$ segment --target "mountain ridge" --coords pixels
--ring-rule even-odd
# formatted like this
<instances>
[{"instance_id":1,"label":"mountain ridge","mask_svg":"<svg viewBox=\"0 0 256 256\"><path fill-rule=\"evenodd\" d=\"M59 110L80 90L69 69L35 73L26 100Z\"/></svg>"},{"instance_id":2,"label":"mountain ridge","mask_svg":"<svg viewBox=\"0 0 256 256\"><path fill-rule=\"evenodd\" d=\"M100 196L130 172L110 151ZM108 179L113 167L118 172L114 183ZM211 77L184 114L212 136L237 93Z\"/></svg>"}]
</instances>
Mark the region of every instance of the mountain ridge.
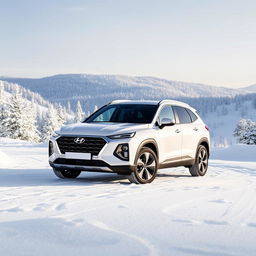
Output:
<instances>
[{"instance_id":1,"label":"mountain ridge","mask_svg":"<svg viewBox=\"0 0 256 256\"><path fill-rule=\"evenodd\" d=\"M166 98L170 98L174 99L185 98L216 97L233 97L242 94L250 93L252 92L240 89L236 89L206 85L198 83L193 83L178 81L164 79L151 76L135 76L119 75L103 74L99 75L89 74L59 74L40 78L12 78L2 77L1 79L14 83L17 83L24 87L41 95L46 99L55 103L60 103L64 105L70 102L74 111L77 100L80 100L85 107L91 111L95 108L95 105L99 106L116 99L135 99L160 100Z\"/></svg>"},{"instance_id":2,"label":"mountain ridge","mask_svg":"<svg viewBox=\"0 0 256 256\"><path fill-rule=\"evenodd\" d=\"M252 84L252 85L245 87L239 89L243 89L250 92L255 93L256 93L256 84Z\"/></svg>"},{"instance_id":3,"label":"mountain ridge","mask_svg":"<svg viewBox=\"0 0 256 256\"><path fill-rule=\"evenodd\" d=\"M227 89L234 90L246 90L246 88L249 88L253 86L256 86L256 84L251 85L243 87L235 88L227 87L225 86L213 85L197 82L187 82L179 80L173 80L165 78L153 76L145 75L133 75L113 74L101 74L81 73L60 73L58 74L50 75L39 77L26 77L6 76L0 76L0 79L8 81L9 80L39 80L53 78L57 78L64 77L62 78L78 77L82 78L91 77L99 77L106 78L110 77L123 78L128 78L149 79L153 79L161 81L178 83L195 85L202 86L210 87Z\"/></svg>"}]
</instances>

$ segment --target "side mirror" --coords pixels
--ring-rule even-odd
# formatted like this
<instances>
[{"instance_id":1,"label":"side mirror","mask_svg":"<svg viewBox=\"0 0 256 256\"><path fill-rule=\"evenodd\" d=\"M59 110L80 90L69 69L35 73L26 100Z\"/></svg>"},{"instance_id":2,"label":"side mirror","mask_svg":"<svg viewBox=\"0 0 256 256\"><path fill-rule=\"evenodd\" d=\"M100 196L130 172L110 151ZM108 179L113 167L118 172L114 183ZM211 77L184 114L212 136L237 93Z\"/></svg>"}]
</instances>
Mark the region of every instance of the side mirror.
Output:
<instances>
[{"instance_id":1,"label":"side mirror","mask_svg":"<svg viewBox=\"0 0 256 256\"><path fill-rule=\"evenodd\" d=\"M158 124L159 128L161 129L166 126L171 126L175 125L175 121L172 119L168 118L164 118L160 120L159 119Z\"/></svg>"}]
</instances>

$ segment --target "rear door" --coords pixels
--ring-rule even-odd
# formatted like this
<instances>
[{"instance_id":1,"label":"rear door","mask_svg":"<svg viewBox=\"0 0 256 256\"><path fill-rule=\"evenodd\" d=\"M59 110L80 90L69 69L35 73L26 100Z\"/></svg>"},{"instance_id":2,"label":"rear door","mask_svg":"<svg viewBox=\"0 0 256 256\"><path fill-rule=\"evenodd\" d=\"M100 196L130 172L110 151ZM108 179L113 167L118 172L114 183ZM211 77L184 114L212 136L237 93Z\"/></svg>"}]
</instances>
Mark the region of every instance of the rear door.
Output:
<instances>
[{"instance_id":1,"label":"rear door","mask_svg":"<svg viewBox=\"0 0 256 256\"><path fill-rule=\"evenodd\" d=\"M189 109L179 106L174 106L173 108L176 118L177 119L179 124L177 125L181 131L182 133L182 148L181 152L182 160L187 160L195 157L195 154L197 146L199 139L199 128L196 121L196 116L193 116L190 112L189 114Z\"/></svg>"}]
</instances>

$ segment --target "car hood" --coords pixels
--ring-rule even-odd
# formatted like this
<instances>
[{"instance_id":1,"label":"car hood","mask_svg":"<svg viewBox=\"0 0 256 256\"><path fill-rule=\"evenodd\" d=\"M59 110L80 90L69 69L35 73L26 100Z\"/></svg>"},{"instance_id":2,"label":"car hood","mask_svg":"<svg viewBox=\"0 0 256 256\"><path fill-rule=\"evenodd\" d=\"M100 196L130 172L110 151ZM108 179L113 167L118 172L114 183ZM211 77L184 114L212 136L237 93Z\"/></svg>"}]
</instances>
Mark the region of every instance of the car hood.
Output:
<instances>
[{"instance_id":1,"label":"car hood","mask_svg":"<svg viewBox=\"0 0 256 256\"><path fill-rule=\"evenodd\" d=\"M58 131L57 132L62 135L76 135L105 136L125 133L132 132L147 128L149 127L149 124L138 124L116 123L79 123L77 124L73 124L64 126Z\"/></svg>"}]
</instances>

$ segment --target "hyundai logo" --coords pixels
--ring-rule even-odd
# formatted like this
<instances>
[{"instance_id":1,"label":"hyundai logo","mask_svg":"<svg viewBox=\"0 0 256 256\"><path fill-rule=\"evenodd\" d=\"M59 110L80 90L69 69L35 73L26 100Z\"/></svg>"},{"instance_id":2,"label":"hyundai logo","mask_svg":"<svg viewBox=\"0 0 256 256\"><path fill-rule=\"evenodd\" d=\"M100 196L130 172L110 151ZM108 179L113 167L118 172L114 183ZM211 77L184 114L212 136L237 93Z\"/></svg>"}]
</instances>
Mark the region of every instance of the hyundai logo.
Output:
<instances>
[{"instance_id":1,"label":"hyundai logo","mask_svg":"<svg viewBox=\"0 0 256 256\"><path fill-rule=\"evenodd\" d=\"M74 142L78 144L81 144L85 142L85 139L84 138L80 138L78 137L74 139Z\"/></svg>"}]
</instances>

